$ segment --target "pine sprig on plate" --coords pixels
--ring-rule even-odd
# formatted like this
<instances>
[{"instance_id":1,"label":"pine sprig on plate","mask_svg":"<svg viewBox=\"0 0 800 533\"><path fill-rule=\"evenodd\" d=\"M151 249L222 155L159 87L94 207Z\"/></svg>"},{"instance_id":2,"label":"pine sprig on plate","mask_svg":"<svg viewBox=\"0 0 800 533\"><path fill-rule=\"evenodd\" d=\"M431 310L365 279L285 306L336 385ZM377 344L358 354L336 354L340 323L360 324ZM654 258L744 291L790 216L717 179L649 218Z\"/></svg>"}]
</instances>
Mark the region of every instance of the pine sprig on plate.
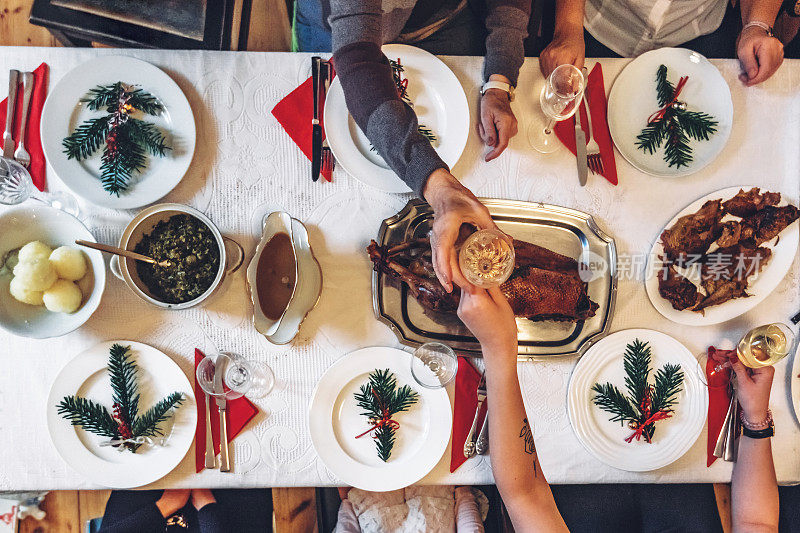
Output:
<instances>
[{"instance_id":1,"label":"pine sprig on plate","mask_svg":"<svg viewBox=\"0 0 800 533\"><path fill-rule=\"evenodd\" d=\"M655 153L660 146L664 144L664 159L670 167L680 168L689 165L693 160L693 152L691 141L707 141L717 130L718 122L709 114L698 111L688 111L685 103L677 100L679 94L689 77L682 78L677 88L667 79L667 66L660 65L656 74L656 92L659 110L651 116L635 142L636 147L651 155Z\"/></svg>"},{"instance_id":2,"label":"pine sprig on plate","mask_svg":"<svg viewBox=\"0 0 800 533\"><path fill-rule=\"evenodd\" d=\"M360 387L359 391L354 394L358 407L363 410L361 414L367 417L371 427L366 431L355 438L359 438L372 432L375 440L378 457L385 462L389 460L394 444L399 423L391 418L398 413L406 411L418 401L419 395L407 385L398 388L396 379L389 369L377 369L370 373L368 382Z\"/></svg>"},{"instance_id":3,"label":"pine sprig on plate","mask_svg":"<svg viewBox=\"0 0 800 533\"><path fill-rule=\"evenodd\" d=\"M153 124L142 120L139 115L159 115L165 108L156 97L142 90L119 82L110 85L98 86L90 90L88 96L81 100L91 111L106 109L106 116L89 119L77 127L62 143L68 159L84 160L90 157L105 143L101 159L101 183L106 191L118 196L127 189L134 173L143 171L147 164L147 154L163 158L170 149L162 132Z\"/></svg>"},{"instance_id":4,"label":"pine sprig on plate","mask_svg":"<svg viewBox=\"0 0 800 533\"><path fill-rule=\"evenodd\" d=\"M671 417L683 384L684 375L679 365L668 363L656 371L653 384L649 383L652 358L649 343L637 339L627 345L623 359L627 396L614 385L608 382L603 384L595 383L590 390L596 393L592 400L594 404L611 415L610 421L628 425L633 432L625 441L629 442L643 438L648 444L652 441L657 422Z\"/></svg>"},{"instance_id":5,"label":"pine sprig on plate","mask_svg":"<svg viewBox=\"0 0 800 533\"><path fill-rule=\"evenodd\" d=\"M172 416L171 410L181 405L185 399L182 392L174 392L158 402L141 416L138 415L140 397L137 380L138 368L132 357L129 346L125 347L115 342L109 350L108 370L112 392L113 410L109 411L106 407L88 399L74 395L64 397L57 406L57 412L74 426L81 426L84 430L102 437L108 437L114 440L128 440L121 446L135 453L141 444L133 441L140 437L164 436L159 425Z\"/></svg>"}]
</instances>

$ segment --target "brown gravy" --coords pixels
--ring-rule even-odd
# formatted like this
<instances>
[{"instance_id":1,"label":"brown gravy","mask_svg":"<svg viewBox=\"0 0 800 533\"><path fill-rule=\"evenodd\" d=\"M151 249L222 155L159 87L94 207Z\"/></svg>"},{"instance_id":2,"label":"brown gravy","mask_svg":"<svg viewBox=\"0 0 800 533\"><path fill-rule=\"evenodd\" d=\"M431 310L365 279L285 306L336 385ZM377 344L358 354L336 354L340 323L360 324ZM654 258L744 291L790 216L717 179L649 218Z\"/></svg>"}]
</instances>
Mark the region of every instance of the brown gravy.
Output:
<instances>
[{"instance_id":1,"label":"brown gravy","mask_svg":"<svg viewBox=\"0 0 800 533\"><path fill-rule=\"evenodd\" d=\"M259 258L256 273L256 282L259 304L264 315L271 320L278 320L284 312L291 298L296 281L296 264L289 235L281 232L274 235L265 245Z\"/></svg>"}]
</instances>

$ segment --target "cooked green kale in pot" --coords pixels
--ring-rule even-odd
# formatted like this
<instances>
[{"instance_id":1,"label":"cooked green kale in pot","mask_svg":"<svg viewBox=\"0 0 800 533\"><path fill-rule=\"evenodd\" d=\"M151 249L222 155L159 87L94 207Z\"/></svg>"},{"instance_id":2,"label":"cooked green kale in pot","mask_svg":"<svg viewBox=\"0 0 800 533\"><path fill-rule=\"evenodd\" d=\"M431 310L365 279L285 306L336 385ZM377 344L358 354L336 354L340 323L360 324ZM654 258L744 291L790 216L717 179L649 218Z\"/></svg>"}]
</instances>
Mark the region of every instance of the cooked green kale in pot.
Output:
<instances>
[{"instance_id":1,"label":"cooked green kale in pot","mask_svg":"<svg viewBox=\"0 0 800 533\"><path fill-rule=\"evenodd\" d=\"M146 255L158 261L170 261L170 266L164 267L140 261L136 262L137 273L154 298L165 303L177 304L187 302L200 296L209 289L216 277L220 267L220 250L214 235L205 223L190 215L179 214L157 224L150 234L144 236L135 248L136 252Z\"/></svg>"}]
</instances>

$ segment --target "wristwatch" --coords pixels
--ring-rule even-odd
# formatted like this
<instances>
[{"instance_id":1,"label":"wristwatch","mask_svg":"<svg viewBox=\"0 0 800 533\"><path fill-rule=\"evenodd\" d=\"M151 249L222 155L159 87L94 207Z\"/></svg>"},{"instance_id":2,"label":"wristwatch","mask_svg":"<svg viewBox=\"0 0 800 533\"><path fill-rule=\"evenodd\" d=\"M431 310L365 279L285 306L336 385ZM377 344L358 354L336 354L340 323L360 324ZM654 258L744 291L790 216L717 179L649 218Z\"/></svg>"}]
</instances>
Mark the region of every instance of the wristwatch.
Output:
<instances>
[{"instance_id":1,"label":"wristwatch","mask_svg":"<svg viewBox=\"0 0 800 533\"><path fill-rule=\"evenodd\" d=\"M488 89L498 89L503 91L507 93L509 97L509 101L514 101L514 87L507 83L499 81L490 80L483 84L480 93L482 97Z\"/></svg>"},{"instance_id":2,"label":"wristwatch","mask_svg":"<svg viewBox=\"0 0 800 533\"><path fill-rule=\"evenodd\" d=\"M785 0L781 6L781 10L791 17L800 17L800 0Z\"/></svg>"},{"instance_id":3,"label":"wristwatch","mask_svg":"<svg viewBox=\"0 0 800 533\"><path fill-rule=\"evenodd\" d=\"M740 411L740 416L742 432L742 435L754 439L759 439L770 438L774 436L774 422L771 410L768 409L767 416L763 421L753 422L746 418L743 411Z\"/></svg>"}]
</instances>

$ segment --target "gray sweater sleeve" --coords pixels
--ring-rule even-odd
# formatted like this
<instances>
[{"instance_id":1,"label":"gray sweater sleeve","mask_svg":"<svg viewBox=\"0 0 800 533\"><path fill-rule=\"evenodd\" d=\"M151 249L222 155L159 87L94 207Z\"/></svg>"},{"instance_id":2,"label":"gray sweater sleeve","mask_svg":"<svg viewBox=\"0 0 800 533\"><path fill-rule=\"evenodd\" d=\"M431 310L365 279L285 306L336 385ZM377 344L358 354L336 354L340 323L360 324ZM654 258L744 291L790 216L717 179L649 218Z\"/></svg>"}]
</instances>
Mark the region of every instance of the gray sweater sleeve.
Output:
<instances>
[{"instance_id":1,"label":"gray sweater sleeve","mask_svg":"<svg viewBox=\"0 0 800 533\"><path fill-rule=\"evenodd\" d=\"M532 0L487 0L487 13L485 23L487 29L486 48L486 56L484 64L484 80L488 79L491 74L501 74L510 79L512 85L516 86L518 78L519 70L524 60L524 40L527 35L527 29L530 17Z\"/></svg>"},{"instance_id":2,"label":"gray sweater sleeve","mask_svg":"<svg viewBox=\"0 0 800 533\"><path fill-rule=\"evenodd\" d=\"M332 0L330 21L332 30L334 61L337 74L342 84L348 109L354 120L389 166L417 195L421 196L427 179L432 172L440 168L448 168L425 137L418 132L418 122L415 112L399 98L387 59L380 50L382 42L382 19L383 13L380 0Z\"/></svg>"}]
</instances>

